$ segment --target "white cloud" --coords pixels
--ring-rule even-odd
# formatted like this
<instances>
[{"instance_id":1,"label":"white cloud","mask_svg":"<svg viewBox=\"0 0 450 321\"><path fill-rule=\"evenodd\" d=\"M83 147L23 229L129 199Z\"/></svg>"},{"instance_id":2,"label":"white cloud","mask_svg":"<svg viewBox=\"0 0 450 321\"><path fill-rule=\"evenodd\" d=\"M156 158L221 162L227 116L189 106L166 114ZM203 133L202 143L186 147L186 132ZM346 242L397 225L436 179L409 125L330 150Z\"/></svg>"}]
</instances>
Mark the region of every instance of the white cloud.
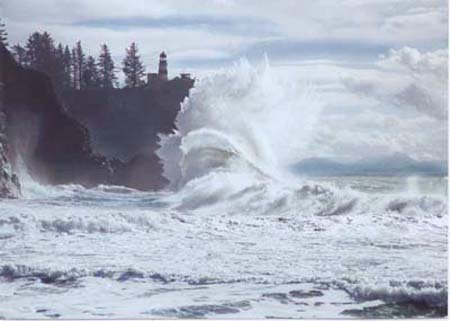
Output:
<instances>
[{"instance_id":1,"label":"white cloud","mask_svg":"<svg viewBox=\"0 0 450 321\"><path fill-rule=\"evenodd\" d=\"M377 63L384 74L391 73L395 77L378 77L374 72L369 79L353 78L345 78L344 83L348 89L356 93L360 94L403 108L412 107L420 113L439 119L447 119L448 112L447 101L448 103L447 57L448 55L447 50L439 50L431 52L422 53L416 49L408 47L396 50L391 49L387 56L383 56Z\"/></svg>"},{"instance_id":2,"label":"white cloud","mask_svg":"<svg viewBox=\"0 0 450 321\"><path fill-rule=\"evenodd\" d=\"M97 54L101 42L109 43L117 63L121 61L125 49L132 40L137 42L148 71L156 71L159 52L164 49L169 53L169 73L179 61L229 61L248 54L251 49L267 42L269 58L272 50L277 53L277 64L286 64L277 68L281 71L297 71L299 79L314 82L320 95L327 105L309 149L311 155L350 158L389 152L403 152L418 159L442 159L447 157L447 84L448 0L347 0L335 1L323 0L309 1L287 0L274 1L246 0L127 0L39 0L0 0L0 14L6 18L11 43L24 42L31 32L49 30L56 40L71 45L80 39L89 54ZM220 34L203 26L186 29L179 25L172 28L132 28L117 30L70 25L81 20L133 17L138 16L159 18L180 16L233 17L253 17L276 27L279 36L241 32L227 33L225 27ZM362 64L348 57L362 54L358 45L369 53L386 48L395 48L375 62ZM311 50L312 44L318 44L308 59L325 58L330 61L313 61L296 64L304 51ZM349 64L337 63L333 47L345 51ZM191 65L177 65L178 70L188 70L197 75L203 70ZM320 55L329 51L330 56Z\"/></svg>"},{"instance_id":3,"label":"white cloud","mask_svg":"<svg viewBox=\"0 0 450 321\"><path fill-rule=\"evenodd\" d=\"M383 44L392 47L407 45L429 47L446 46L447 36L447 0L374 0L356 1L352 0L332 1L324 0L308 1L286 0L262 2L258 0L168 0L164 1L150 0L76 0L0 0L1 15L7 18L11 43L22 42L33 30L51 30L59 42L76 38L89 43L89 50L97 50L97 46L86 40L94 35L98 38L98 42L114 43L113 47L125 48L129 44L130 30L117 30L113 34L110 30L95 28L85 28L69 24L85 20L114 18L147 17L159 18L180 16L193 17L197 16L216 17L246 17L258 19L262 22L267 21L267 30L276 30L280 35L274 38L290 41L330 40L335 43L341 41L350 44L348 51L355 50L355 45L362 43ZM138 43L146 42L156 49L176 48L180 50L200 50L226 51L230 54L237 52L245 54L245 49L255 43L275 39L269 34L259 35L238 27L239 34L219 34L212 28L204 31L199 23L198 30L174 26L174 30L158 29L144 30L130 29L136 36ZM165 32L165 37L158 36ZM237 45L241 50L236 50Z\"/></svg>"},{"instance_id":4,"label":"white cloud","mask_svg":"<svg viewBox=\"0 0 450 321\"><path fill-rule=\"evenodd\" d=\"M405 70L415 74L432 74L440 80L446 80L447 74L448 64L447 66L448 50L437 50L435 51L422 53L417 49L409 47L404 47L400 49L391 49L387 56L382 56L378 64L382 67L388 69L401 70Z\"/></svg>"},{"instance_id":5,"label":"white cloud","mask_svg":"<svg viewBox=\"0 0 450 321\"><path fill-rule=\"evenodd\" d=\"M202 49L193 49L189 50L182 50L176 51L171 54L171 59L176 60L195 60L200 59L198 60L207 59L209 60L214 59L227 59L231 58L230 54L225 51L214 50Z\"/></svg>"},{"instance_id":6,"label":"white cloud","mask_svg":"<svg viewBox=\"0 0 450 321\"><path fill-rule=\"evenodd\" d=\"M317 91L325 106L307 153L312 156L336 158L342 160L358 159L364 157L370 157L399 152L420 160L447 160L448 131L447 112L447 104L446 51L421 52L411 47L389 51L384 57L374 63L361 66L353 64L334 63L329 61L293 64L281 68L296 70L299 78L314 83Z\"/></svg>"}]
</instances>

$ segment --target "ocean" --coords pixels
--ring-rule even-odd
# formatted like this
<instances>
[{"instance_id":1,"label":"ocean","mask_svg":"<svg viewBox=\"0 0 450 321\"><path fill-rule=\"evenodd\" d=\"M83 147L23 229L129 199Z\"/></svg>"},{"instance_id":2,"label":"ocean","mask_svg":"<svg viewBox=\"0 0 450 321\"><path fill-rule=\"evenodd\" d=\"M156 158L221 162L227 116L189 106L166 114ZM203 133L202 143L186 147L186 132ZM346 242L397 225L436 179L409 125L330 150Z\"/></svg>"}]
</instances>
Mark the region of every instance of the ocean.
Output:
<instances>
[{"instance_id":1,"label":"ocean","mask_svg":"<svg viewBox=\"0 0 450 321\"><path fill-rule=\"evenodd\" d=\"M276 82L268 72L261 73L242 63L236 69L218 74L199 83L184 104L177 120L178 131L161 138L160 157L170 184L166 190L158 192L142 192L118 186L100 186L90 189L75 185L45 186L35 182L24 168L20 174L23 191L21 199L0 201L0 318L222 318L248 318L437 317L447 315L447 289L448 181L446 177L299 177L285 170L293 159L302 154L313 129L320 104L313 93Z\"/></svg>"}]
</instances>

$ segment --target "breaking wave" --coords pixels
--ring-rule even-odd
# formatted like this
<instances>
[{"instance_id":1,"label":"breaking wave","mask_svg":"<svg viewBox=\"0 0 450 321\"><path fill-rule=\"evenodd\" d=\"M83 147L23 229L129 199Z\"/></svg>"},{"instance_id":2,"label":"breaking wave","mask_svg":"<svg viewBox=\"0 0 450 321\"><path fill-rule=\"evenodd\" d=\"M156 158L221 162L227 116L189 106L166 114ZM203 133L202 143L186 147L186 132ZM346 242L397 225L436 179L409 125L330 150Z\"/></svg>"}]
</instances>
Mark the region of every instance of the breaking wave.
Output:
<instances>
[{"instance_id":1,"label":"breaking wave","mask_svg":"<svg viewBox=\"0 0 450 321\"><path fill-rule=\"evenodd\" d=\"M92 270L72 268L64 270L60 269L54 270L47 268L34 268L23 265L2 265L0 269L0 279L11 281L36 279L45 284L52 284L58 286L72 286L83 278L89 277L110 279L119 282L123 282L136 280L166 284L176 282L191 285L210 285L239 283L260 284L299 284L315 284L317 288L327 289L344 290L355 300L361 302L379 300L389 303L409 303L426 305L428 307L446 307L448 298L446 283L431 281L414 280L410 281L401 280L397 281L393 280L384 285L380 284L368 285L356 280L346 281L325 281L318 278L303 278L282 282L270 282L268 278L258 277L222 279L200 276L196 278L190 275L180 275L138 270L131 268L121 270L103 269Z\"/></svg>"},{"instance_id":2,"label":"breaking wave","mask_svg":"<svg viewBox=\"0 0 450 321\"><path fill-rule=\"evenodd\" d=\"M375 285L371 286L367 285L345 286L343 288L355 299L359 301L364 301L381 300L387 302L393 302L398 303L409 302L422 303L434 307L441 307L447 305L448 296L446 284L432 281L391 281L387 286Z\"/></svg>"},{"instance_id":3,"label":"breaking wave","mask_svg":"<svg viewBox=\"0 0 450 321\"><path fill-rule=\"evenodd\" d=\"M273 73L267 61L256 69L250 66L247 61L242 60L229 70L220 72L198 81L183 105L176 121L178 130L171 135L161 136L161 147L157 153L163 161L165 177L169 179L172 188L177 189L191 181L216 171L251 175L255 178L279 179L283 174L282 168L296 157L301 157L302 149L308 144L311 131L315 121L321 110L321 103L310 87L291 82Z\"/></svg>"},{"instance_id":4,"label":"breaking wave","mask_svg":"<svg viewBox=\"0 0 450 321\"><path fill-rule=\"evenodd\" d=\"M332 181L292 177L287 170L294 159L304 157L321 104L311 88L273 73L268 62L254 69L244 59L230 69L199 80L177 116L177 132L162 136L158 153L163 162L164 176L170 180L170 190L156 193L143 192L119 186L103 186L87 189L77 185L45 186L36 183L22 170L23 199L4 201L0 209L0 242L6 246L0 271L0 284L10 283L19 289L37 284L52 285L71 289L80 284L87 294L83 310L92 306L92 295L106 283L108 288L118 286L114 293L121 293L127 285L135 300L145 300L144 308L148 310L147 290L153 288L153 292L190 288L210 294L215 285L220 300L198 296L205 305L193 307L191 302L154 310L151 315L170 317L208 316L212 313L227 313L235 308L224 301L234 299L236 288L242 288L245 309L252 305L265 304L266 300L278 301L283 309L290 305L298 312L299 305L309 305L308 310L326 303L329 309L337 302L361 308L360 303L380 300L387 304L409 304L428 313L431 307L438 307L439 313L447 308L447 281L443 271L447 269L445 265L448 205L446 195L420 193L418 181L408 181L411 192L389 192L390 182L379 181L376 190L367 192L367 185L374 186L370 177L354 179L347 187L340 187ZM365 307L353 313L377 313L392 306ZM85 298L75 291L71 302ZM26 306L29 295L26 291L20 304ZM18 300L14 294L10 300ZM105 301L103 305L114 305Z\"/></svg>"}]
</instances>

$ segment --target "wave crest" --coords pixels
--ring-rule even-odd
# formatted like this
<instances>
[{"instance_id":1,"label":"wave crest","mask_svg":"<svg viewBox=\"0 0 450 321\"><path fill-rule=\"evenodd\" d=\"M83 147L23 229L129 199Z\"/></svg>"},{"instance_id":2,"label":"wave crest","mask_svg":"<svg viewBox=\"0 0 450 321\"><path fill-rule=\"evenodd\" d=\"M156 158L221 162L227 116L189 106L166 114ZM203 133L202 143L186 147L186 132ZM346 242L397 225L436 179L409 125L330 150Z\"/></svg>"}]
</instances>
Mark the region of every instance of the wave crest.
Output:
<instances>
[{"instance_id":1,"label":"wave crest","mask_svg":"<svg viewBox=\"0 0 450 321\"><path fill-rule=\"evenodd\" d=\"M301 156L302 149L307 145L312 127L317 116L321 109L321 104L310 88L280 77L272 71L268 63L256 68L249 65L247 61L241 60L234 68L211 75L198 81L190 93L190 98L185 100L176 121L178 130L172 134L161 136L160 148L157 153L163 161L164 176L169 179L172 188L176 189L181 187L191 180L219 169L224 169L242 172L255 171L264 176L278 177L280 169L294 158Z\"/></svg>"}]
</instances>

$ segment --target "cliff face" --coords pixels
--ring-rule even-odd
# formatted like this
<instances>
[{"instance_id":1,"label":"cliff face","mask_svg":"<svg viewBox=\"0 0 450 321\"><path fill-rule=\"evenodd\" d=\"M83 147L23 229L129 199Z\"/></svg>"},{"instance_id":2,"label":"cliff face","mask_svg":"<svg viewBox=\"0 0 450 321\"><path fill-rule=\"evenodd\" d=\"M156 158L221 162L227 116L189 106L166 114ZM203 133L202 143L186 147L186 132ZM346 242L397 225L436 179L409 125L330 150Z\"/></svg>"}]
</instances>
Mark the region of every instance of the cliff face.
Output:
<instances>
[{"instance_id":1,"label":"cliff face","mask_svg":"<svg viewBox=\"0 0 450 321\"><path fill-rule=\"evenodd\" d=\"M111 170L105 158L94 154L90 146L90 140L88 130L65 113L56 98L50 79L42 73L20 67L4 47L0 47L0 54L2 61L4 88L4 109L7 121L7 138L10 145L12 159L15 164L20 157L27 167L31 175L37 180L44 183L57 184L73 183L91 186L101 183L108 183L111 178Z\"/></svg>"},{"instance_id":2,"label":"cliff face","mask_svg":"<svg viewBox=\"0 0 450 321\"><path fill-rule=\"evenodd\" d=\"M9 148L6 136L6 116L4 112L4 63L3 58L4 57L0 56L0 198L7 198L18 197L20 190L20 188L17 176L13 173L12 168L9 157Z\"/></svg>"},{"instance_id":3,"label":"cliff face","mask_svg":"<svg viewBox=\"0 0 450 321\"><path fill-rule=\"evenodd\" d=\"M6 56L1 54L5 49L0 43L0 198L9 198L18 196L20 192L20 188L17 176L13 172L10 162L9 146L7 141L6 132L6 116L4 112L4 94L5 72Z\"/></svg>"},{"instance_id":4,"label":"cliff face","mask_svg":"<svg viewBox=\"0 0 450 321\"><path fill-rule=\"evenodd\" d=\"M167 133L174 129L174 122L181 103L193 85L193 81L179 78L150 87L130 89L98 89L78 91L72 90L56 95L50 79L43 73L23 68L17 64L5 48L0 46L0 54L4 89L3 124L0 116L0 133L4 133L0 153L0 164L5 171L3 182L18 186L17 180L8 166L10 160L13 165L23 160L30 175L37 181L47 184L79 184L89 187L101 184L115 184L143 190L154 190L164 187L167 183L162 174L162 166L155 152L159 133ZM7 148L5 136L9 145L10 153L6 154Z\"/></svg>"},{"instance_id":5,"label":"cliff face","mask_svg":"<svg viewBox=\"0 0 450 321\"><path fill-rule=\"evenodd\" d=\"M7 142L5 138L4 129L5 131L4 113L0 111L0 198L15 198L19 196L20 192L20 187L19 182L17 176L13 172L9 159L8 146Z\"/></svg>"},{"instance_id":6,"label":"cliff face","mask_svg":"<svg viewBox=\"0 0 450 321\"><path fill-rule=\"evenodd\" d=\"M188 96L189 90L193 85L192 81L175 78L175 79L148 87L116 89L96 89L77 91L70 91L63 94L66 110L70 115L88 128L92 138L92 145L94 150L110 158L117 158L128 162L137 155L144 155L151 156L157 147L158 133L168 133L174 129L175 119L180 109L180 103Z\"/></svg>"},{"instance_id":7,"label":"cliff face","mask_svg":"<svg viewBox=\"0 0 450 321\"><path fill-rule=\"evenodd\" d=\"M162 166L155 152L158 147L158 134L171 132L175 127L174 123L182 102L187 96L194 82L186 79L176 78L172 80L141 88L109 89L96 89L66 92L63 96L66 109L69 114L88 128L92 138L92 145L94 150L111 159L117 159L113 164L115 171L113 183L143 190L159 189L169 183L162 175Z\"/></svg>"}]
</instances>

